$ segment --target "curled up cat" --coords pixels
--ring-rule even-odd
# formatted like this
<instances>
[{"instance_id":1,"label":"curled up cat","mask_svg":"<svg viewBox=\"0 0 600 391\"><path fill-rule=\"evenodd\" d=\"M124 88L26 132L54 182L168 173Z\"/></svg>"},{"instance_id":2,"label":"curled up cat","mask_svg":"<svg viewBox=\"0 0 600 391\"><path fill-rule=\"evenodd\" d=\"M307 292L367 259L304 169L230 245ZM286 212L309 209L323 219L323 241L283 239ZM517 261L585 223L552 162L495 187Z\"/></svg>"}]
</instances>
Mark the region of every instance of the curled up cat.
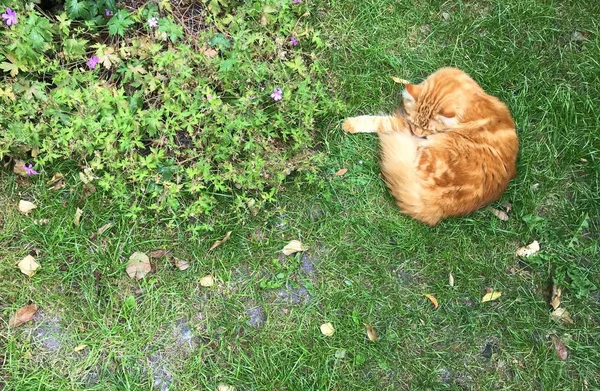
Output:
<instances>
[{"instance_id":1,"label":"curled up cat","mask_svg":"<svg viewBox=\"0 0 600 391\"><path fill-rule=\"evenodd\" d=\"M417 85L406 82L403 94L403 106L395 115L383 116L361 116L345 119L343 129L349 133L377 133L381 143L381 170L390 191L396 200L401 212L432 226L447 217L467 215L498 199L506 189L510 180L516 175L516 162L519 145L514 122L506 105L497 98L487 94L469 75L456 68L442 68Z\"/></svg>"}]
</instances>

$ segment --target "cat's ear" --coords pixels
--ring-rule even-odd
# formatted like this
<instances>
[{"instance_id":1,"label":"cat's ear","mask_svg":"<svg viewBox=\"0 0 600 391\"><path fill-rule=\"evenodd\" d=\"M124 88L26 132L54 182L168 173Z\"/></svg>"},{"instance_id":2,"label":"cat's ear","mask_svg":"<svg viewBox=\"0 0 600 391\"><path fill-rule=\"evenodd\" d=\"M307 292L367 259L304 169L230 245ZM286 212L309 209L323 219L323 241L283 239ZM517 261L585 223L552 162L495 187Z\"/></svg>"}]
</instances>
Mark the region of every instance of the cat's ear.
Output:
<instances>
[{"instance_id":1,"label":"cat's ear","mask_svg":"<svg viewBox=\"0 0 600 391\"><path fill-rule=\"evenodd\" d=\"M422 89L422 86L418 85L410 84L405 84L405 89L403 92L403 97L406 99L414 101L417 100Z\"/></svg>"}]
</instances>

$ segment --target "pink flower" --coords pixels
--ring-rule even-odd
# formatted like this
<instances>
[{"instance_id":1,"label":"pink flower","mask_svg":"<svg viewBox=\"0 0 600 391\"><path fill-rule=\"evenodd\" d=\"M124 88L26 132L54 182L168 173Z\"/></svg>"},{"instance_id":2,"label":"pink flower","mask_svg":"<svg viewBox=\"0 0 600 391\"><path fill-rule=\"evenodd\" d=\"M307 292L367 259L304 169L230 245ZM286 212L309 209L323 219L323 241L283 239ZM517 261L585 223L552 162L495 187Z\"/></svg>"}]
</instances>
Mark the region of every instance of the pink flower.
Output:
<instances>
[{"instance_id":1,"label":"pink flower","mask_svg":"<svg viewBox=\"0 0 600 391\"><path fill-rule=\"evenodd\" d=\"M12 10L10 7L6 7L6 13L2 14L1 16L3 20L5 20L6 25L9 26L17 24L18 20L16 11Z\"/></svg>"},{"instance_id":2,"label":"pink flower","mask_svg":"<svg viewBox=\"0 0 600 391\"><path fill-rule=\"evenodd\" d=\"M300 3L303 1L301 0L293 0L293 3L297 4L295 3Z\"/></svg>"},{"instance_id":3,"label":"pink flower","mask_svg":"<svg viewBox=\"0 0 600 391\"><path fill-rule=\"evenodd\" d=\"M153 17L148 20L148 25L151 29L152 28L158 27L158 19L157 17Z\"/></svg>"},{"instance_id":4,"label":"pink flower","mask_svg":"<svg viewBox=\"0 0 600 391\"><path fill-rule=\"evenodd\" d=\"M100 62L99 58L96 56L91 56L87 62L88 67L91 69L95 69L96 65Z\"/></svg>"},{"instance_id":5,"label":"pink flower","mask_svg":"<svg viewBox=\"0 0 600 391\"><path fill-rule=\"evenodd\" d=\"M294 46L298 45L298 42L297 37L293 36L290 39L291 44Z\"/></svg>"},{"instance_id":6,"label":"pink flower","mask_svg":"<svg viewBox=\"0 0 600 391\"><path fill-rule=\"evenodd\" d=\"M27 176L36 175L39 173L33 168L32 164L29 164L24 166L24 169Z\"/></svg>"},{"instance_id":7,"label":"pink flower","mask_svg":"<svg viewBox=\"0 0 600 391\"><path fill-rule=\"evenodd\" d=\"M283 99L282 94L282 89L275 88L273 93L271 95L272 99L276 101L280 101Z\"/></svg>"}]
</instances>

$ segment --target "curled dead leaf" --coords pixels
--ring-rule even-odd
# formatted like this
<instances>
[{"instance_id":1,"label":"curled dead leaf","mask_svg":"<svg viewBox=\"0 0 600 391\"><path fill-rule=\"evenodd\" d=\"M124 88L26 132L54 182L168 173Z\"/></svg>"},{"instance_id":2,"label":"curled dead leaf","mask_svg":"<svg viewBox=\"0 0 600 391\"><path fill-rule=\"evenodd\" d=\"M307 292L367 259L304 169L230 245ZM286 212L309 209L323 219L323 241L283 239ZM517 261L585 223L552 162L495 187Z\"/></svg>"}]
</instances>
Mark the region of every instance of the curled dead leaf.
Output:
<instances>
[{"instance_id":1,"label":"curled dead leaf","mask_svg":"<svg viewBox=\"0 0 600 391\"><path fill-rule=\"evenodd\" d=\"M47 183L48 189L51 190L58 190L65 187L66 186L63 174L62 174L58 172L53 175L53 176Z\"/></svg>"},{"instance_id":2,"label":"curled dead leaf","mask_svg":"<svg viewBox=\"0 0 600 391\"><path fill-rule=\"evenodd\" d=\"M97 235L99 236L101 235L110 228L111 228L113 224L110 222L105 224L97 230Z\"/></svg>"},{"instance_id":3,"label":"curled dead leaf","mask_svg":"<svg viewBox=\"0 0 600 391\"><path fill-rule=\"evenodd\" d=\"M27 171L25 168L25 162L21 160L17 159L14 159L14 163L13 172L18 175L23 176L27 176Z\"/></svg>"},{"instance_id":4,"label":"curled dead leaf","mask_svg":"<svg viewBox=\"0 0 600 391\"><path fill-rule=\"evenodd\" d=\"M147 255L141 252L135 252L130 256L129 261L126 267L126 271L130 278L135 278L139 280L145 277L152 269L149 258Z\"/></svg>"},{"instance_id":5,"label":"curled dead leaf","mask_svg":"<svg viewBox=\"0 0 600 391\"><path fill-rule=\"evenodd\" d=\"M17 327L32 320L34 316L38 309L38 306L35 304L29 304L18 309L14 315L10 318L9 323L9 327Z\"/></svg>"},{"instance_id":6,"label":"curled dead leaf","mask_svg":"<svg viewBox=\"0 0 600 391\"><path fill-rule=\"evenodd\" d=\"M204 45L199 49L200 53L204 54L206 57L210 58L214 58L218 53L218 51L206 45Z\"/></svg>"},{"instance_id":7,"label":"curled dead leaf","mask_svg":"<svg viewBox=\"0 0 600 391\"><path fill-rule=\"evenodd\" d=\"M18 209L22 214L26 215L34 209L38 207L33 203L29 201L24 200L20 200L18 205Z\"/></svg>"},{"instance_id":8,"label":"curled dead leaf","mask_svg":"<svg viewBox=\"0 0 600 391\"><path fill-rule=\"evenodd\" d=\"M402 84L405 85L410 84L410 82L404 79L402 79L398 77L393 76L391 77L394 82L398 84Z\"/></svg>"},{"instance_id":9,"label":"curled dead leaf","mask_svg":"<svg viewBox=\"0 0 600 391\"><path fill-rule=\"evenodd\" d=\"M502 204L502 206L504 209L506 213L510 213L510 212L512 209L512 205L511 203L507 201Z\"/></svg>"},{"instance_id":10,"label":"curled dead leaf","mask_svg":"<svg viewBox=\"0 0 600 391\"><path fill-rule=\"evenodd\" d=\"M564 308L557 308L551 313L552 317L555 321L559 321L567 325L573 325L574 323L573 319L570 317L570 313Z\"/></svg>"},{"instance_id":11,"label":"curled dead leaf","mask_svg":"<svg viewBox=\"0 0 600 391\"><path fill-rule=\"evenodd\" d=\"M503 221L508 221L509 219L507 212L493 208L489 209L491 210L492 214L496 216L499 219Z\"/></svg>"},{"instance_id":12,"label":"curled dead leaf","mask_svg":"<svg viewBox=\"0 0 600 391\"><path fill-rule=\"evenodd\" d=\"M78 226L80 223L81 218L83 214L83 210L77 207L75 215L73 222L75 226Z\"/></svg>"},{"instance_id":13,"label":"curled dead leaf","mask_svg":"<svg viewBox=\"0 0 600 391\"><path fill-rule=\"evenodd\" d=\"M455 284L453 275L450 271L449 276L449 285L452 287L454 287L454 283Z\"/></svg>"},{"instance_id":14,"label":"curled dead leaf","mask_svg":"<svg viewBox=\"0 0 600 391\"><path fill-rule=\"evenodd\" d=\"M364 323L363 323L366 329L367 334L368 338L371 342L376 342L378 339L378 335L375 329L371 325Z\"/></svg>"},{"instance_id":15,"label":"curled dead leaf","mask_svg":"<svg viewBox=\"0 0 600 391\"><path fill-rule=\"evenodd\" d=\"M533 242L526 246L522 247L517 250L516 255L520 257L528 257L536 253L540 250L540 246L537 240L534 240Z\"/></svg>"},{"instance_id":16,"label":"curled dead leaf","mask_svg":"<svg viewBox=\"0 0 600 391\"><path fill-rule=\"evenodd\" d=\"M202 287L209 287L213 286L215 282L213 276L209 274L201 278L199 282Z\"/></svg>"},{"instance_id":17,"label":"curled dead leaf","mask_svg":"<svg viewBox=\"0 0 600 391\"><path fill-rule=\"evenodd\" d=\"M492 291L485 294L481 300L482 303L485 302L497 300L500 296L501 298L502 292L500 291L493 291L492 289Z\"/></svg>"},{"instance_id":18,"label":"curled dead leaf","mask_svg":"<svg viewBox=\"0 0 600 391\"><path fill-rule=\"evenodd\" d=\"M80 172L79 175L80 180L85 184L87 184L91 182L96 178L93 173L91 169L86 167L87 168L84 168L83 172Z\"/></svg>"},{"instance_id":19,"label":"curled dead leaf","mask_svg":"<svg viewBox=\"0 0 600 391\"><path fill-rule=\"evenodd\" d=\"M215 241L208 251L210 251L218 247L229 240L232 233L232 231L230 231L229 230L223 239Z\"/></svg>"},{"instance_id":20,"label":"curled dead leaf","mask_svg":"<svg viewBox=\"0 0 600 391\"><path fill-rule=\"evenodd\" d=\"M329 322L321 325L320 328L321 333L326 336L331 336L335 333L335 329L331 322Z\"/></svg>"},{"instance_id":21,"label":"curled dead leaf","mask_svg":"<svg viewBox=\"0 0 600 391\"><path fill-rule=\"evenodd\" d=\"M303 246L303 244L298 240L292 240L282 249L282 253L287 256L293 254L297 252L303 252L307 250L307 248Z\"/></svg>"},{"instance_id":22,"label":"curled dead leaf","mask_svg":"<svg viewBox=\"0 0 600 391\"><path fill-rule=\"evenodd\" d=\"M560 305L561 303L561 295L562 291L561 288L553 284L552 287L552 295L551 299L550 304L555 311Z\"/></svg>"},{"instance_id":23,"label":"curled dead leaf","mask_svg":"<svg viewBox=\"0 0 600 391\"><path fill-rule=\"evenodd\" d=\"M179 270L183 271L189 268L190 265L189 264L187 261L176 258L173 258L173 262L174 266L178 268Z\"/></svg>"},{"instance_id":24,"label":"curled dead leaf","mask_svg":"<svg viewBox=\"0 0 600 391\"><path fill-rule=\"evenodd\" d=\"M433 295L429 294L426 294L424 295L433 305L435 310L436 309L440 306L439 305L437 300Z\"/></svg>"},{"instance_id":25,"label":"curled dead leaf","mask_svg":"<svg viewBox=\"0 0 600 391\"><path fill-rule=\"evenodd\" d=\"M18 264L18 266L21 272L29 277L32 277L36 272L36 270L40 268L40 265L36 262L34 257L32 255L28 255L22 259Z\"/></svg>"},{"instance_id":26,"label":"curled dead leaf","mask_svg":"<svg viewBox=\"0 0 600 391\"><path fill-rule=\"evenodd\" d=\"M555 335L551 335L550 337L551 337L557 356L562 360L566 360L568 357L568 350L567 348L561 340Z\"/></svg>"},{"instance_id":27,"label":"curled dead leaf","mask_svg":"<svg viewBox=\"0 0 600 391\"><path fill-rule=\"evenodd\" d=\"M165 256L169 253L169 251L165 249L159 249L152 251L148 254L150 258L157 259L161 258Z\"/></svg>"},{"instance_id":28,"label":"curled dead leaf","mask_svg":"<svg viewBox=\"0 0 600 391\"><path fill-rule=\"evenodd\" d=\"M73 350L74 352L78 352L83 350L87 348L89 346L85 344L80 344L76 346Z\"/></svg>"},{"instance_id":29,"label":"curled dead leaf","mask_svg":"<svg viewBox=\"0 0 600 391\"><path fill-rule=\"evenodd\" d=\"M348 172L348 169L347 168L343 168L339 170L333 175L336 176L342 176Z\"/></svg>"}]
</instances>

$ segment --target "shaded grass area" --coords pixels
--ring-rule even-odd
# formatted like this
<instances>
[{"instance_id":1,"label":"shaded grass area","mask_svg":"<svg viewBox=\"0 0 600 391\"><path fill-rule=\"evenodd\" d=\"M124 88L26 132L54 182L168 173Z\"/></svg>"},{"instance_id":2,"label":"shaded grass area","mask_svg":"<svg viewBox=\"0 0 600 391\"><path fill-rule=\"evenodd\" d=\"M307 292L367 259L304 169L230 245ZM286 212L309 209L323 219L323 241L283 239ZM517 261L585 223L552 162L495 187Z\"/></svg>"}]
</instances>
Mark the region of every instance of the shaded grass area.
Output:
<instances>
[{"instance_id":1,"label":"shaded grass area","mask_svg":"<svg viewBox=\"0 0 600 391\"><path fill-rule=\"evenodd\" d=\"M337 117L322 132L328 155L322 186L293 179L279 194L277 203L246 223L225 215L215 218L216 231L200 238L189 234L184 223L167 229L152 217L133 222L118 214L100 192L87 199L74 171L64 189L55 193L44 188L53 171L24 182L4 172L0 177L0 331L0 383L4 390L56 389L133 390L154 388L175 390L214 389L222 382L242 390L283 389L457 389L594 389L600 387L600 312L598 228L599 119L595 110L600 100L598 19L600 6L593 2L516 1L494 2L398 2L375 0L321 2L314 11L327 34L331 81L350 107L349 115L390 110L399 102L399 88L389 76L419 81L440 66L457 65L506 102L514 114L522 144L518 175L502 200L513 204L509 222L502 222L485 210L429 228L399 215L379 176L377 140L367 135L349 137L341 133ZM129 279L124 270L129 254L163 248L192 263L189 270L177 271L166 258L154 259L155 273L138 282ZM546 291L554 278L564 287L563 302L576 323L570 327L551 320ZM32 300L42 309L32 323L10 330L6 322L14 311ZM14 264L34 248L42 269L30 280L21 274ZM514 250L536 238L542 245L542 257L524 261L515 258ZM305 256L282 257L277 253L290 239L300 239L310 248ZM558 360L548 335L556 335L569 347L569 359ZM23 198L39 205L29 218L20 215L14 207ZM504 292L496 302L479 303L487 287ZM363 323L372 324L381 336L377 343L368 342ZM337 333L328 338L321 335L318 325L332 321ZM209 272L217 278L216 287L201 287L198 280ZM209 246L231 229L232 239L209 253ZM89 236L109 221L114 226L93 241ZM72 224L76 207L85 210L80 227ZM423 294L434 294L441 306L435 311ZM331 177L342 166L350 170L341 178ZM31 224L38 218L50 218L48 226ZM447 285L450 271L455 276L455 287ZM88 346L79 352L72 351L80 343Z\"/></svg>"}]
</instances>

